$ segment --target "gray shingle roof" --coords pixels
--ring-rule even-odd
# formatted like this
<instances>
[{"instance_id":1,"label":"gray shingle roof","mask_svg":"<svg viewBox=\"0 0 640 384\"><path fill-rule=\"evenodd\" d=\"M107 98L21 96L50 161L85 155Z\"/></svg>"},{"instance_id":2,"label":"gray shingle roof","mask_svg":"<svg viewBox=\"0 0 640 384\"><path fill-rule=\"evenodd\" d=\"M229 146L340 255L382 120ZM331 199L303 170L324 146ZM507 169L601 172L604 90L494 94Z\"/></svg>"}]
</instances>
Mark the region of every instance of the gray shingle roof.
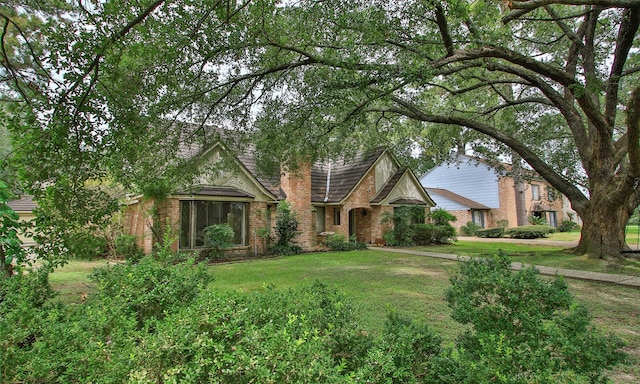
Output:
<instances>
[{"instance_id":1,"label":"gray shingle roof","mask_svg":"<svg viewBox=\"0 0 640 384\"><path fill-rule=\"evenodd\" d=\"M20 199L14 200L7 202L7 205L12 209L17 212L29 212L34 210L37 206L36 202L33 200L33 196L27 195L23 195Z\"/></svg>"},{"instance_id":2,"label":"gray shingle roof","mask_svg":"<svg viewBox=\"0 0 640 384\"><path fill-rule=\"evenodd\" d=\"M318 203L324 202L329 203L337 203L343 200L357 185L386 149L381 147L369 153L362 152L350 159L343 159L330 163L314 164L311 169L312 201ZM327 180L329 180L328 192L327 189Z\"/></svg>"},{"instance_id":3,"label":"gray shingle roof","mask_svg":"<svg viewBox=\"0 0 640 384\"><path fill-rule=\"evenodd\" d=\"M429 194L439 195L453 201L465 206L471 209L486 210L492 209L482 204L469 199L445 189L435 188L425 188Z\"/></svg>"}]
</instances>

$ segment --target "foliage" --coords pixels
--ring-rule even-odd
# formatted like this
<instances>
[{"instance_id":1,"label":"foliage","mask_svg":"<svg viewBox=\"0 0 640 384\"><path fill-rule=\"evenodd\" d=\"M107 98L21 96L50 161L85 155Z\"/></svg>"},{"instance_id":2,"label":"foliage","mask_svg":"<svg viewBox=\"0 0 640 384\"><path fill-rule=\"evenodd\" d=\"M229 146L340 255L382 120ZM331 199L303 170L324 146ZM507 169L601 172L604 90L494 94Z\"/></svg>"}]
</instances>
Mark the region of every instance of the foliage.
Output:
<instances>
[{"instance_id":1,"label":"foliage","mask_svg":"<svg viewBox=\"0 0 640 384\"><path fill-rule=\"evenodd\" d=\"M198 295L198 290L205 287L212 279L201 264L194 266L193 261L181 263L175 265L149 257L144 257L136 264L123 264L97 269L92 276L99 290L95 297L102 304L135 316L139 327L143 327L147 322L161 319L184 304L189 302Z\"/></svg>"},{"instance_id":2,"label":"foliage","mask_svg":"<svg viewBox=\"0 0 640 384\"><path fill-rule=\"evenodd\" d=\"M9 207L7 203L11 199L12 194L8 186L4 181L0 180L0 275L12 276L14 269L14 263L20 267L26 260L26 255L25 251L22 247L22 242L18 235L19 232L24 232L27 224L20 222L18 214L14 210Z\"/></svg>"},{"instance_id":3,"label":"foliage","mask_svg":"<svg viewBox=\"0 0 640 384\"><path fill-rule=\"evenodd\" d=\"M550 233L554 233L555 228L545 225L532 225L528 226L524 226L511 228L506 231L505 234L513 238L526 239L544 238Z\"/></svg>"},{"instance_id":4,"label":"foliage","mask_svg":"<svg viewBox=\"0 0 640 384\"><path fill-rule=\"evenodd\" d=\"M268 249L269 254L278 256L282 256L299 254L303 252L302 248L298 245L294 244L282 245L275 243L270 245Z\"/></svg>"},{"instance_id":5,"label":"foliage","mask_svg":"<svg viewBox=\"0 0 640 384\"><path fill-rule=\"evenodd\" d=\"M474 232L477 237L486 238L499 238L503 236L506 230L502 227L497 227L495 228L478 229Z\"/></svg>"},{"instance_id":6,"label":"foliage","mask_svg":"<svg viewBox=\"0 0 640 384\"><path fill-rule=\"evenodd\" d=\"M217 258L222 256L222 251L226 248L232 247L234 244L233 240L234 238L234 232L231 226L225 223L226 224L216 224L205 227L203 230L204 247L210 248L211 252L210 256Z\"/></svg>"},{"instance_id":7,"label":"foliage","mask_svg":"<svg viewBox=\"0 0 640 384\"><path fill-rule=\"evenodd\" d=\"M275 225L274 229L276 236L276 241L275 245L279 247L291 246L293 241L299 234L298 225L298 221L290 203L285 200L279 202L276 212Z\"/></svg>"},{"instance_id":8,"label":"foliage","mask_svg":"<svg viewBox=\"0 0 640 384\"><path fill-rule=\"evenodd\" d=\"M431 212L430 212L429 216L431 219L432 224L437 225L435 226L447 225L457 220L455 216L443 209L437 209Z\"/></svg>"},{"instance_id":9,"label":"foliage","mask_svg":"<svg viewBox=\"0 0 640 384\"><path fill-rule=\"evenodd\" d=\"M477 260L462 264L447 294L454 319L470 326L454 346L443 348L439 337L428 326L391 311L378 338L361 327L360 307L334 287L318 282L282 290L269 285L252 293L220 291L212 286L210 274L192 262L174 265L147 256L137 264L121 264L101 269L95 275L99 291L89 296L84 305L68 305L46 300L48 294L33 294L47 281L34 273L0 279L0 358L4 382L143 382L226 383L267 382L359 383L372 382L400 383L551 382L582 383L603 378L602 373L622 359L619 340L603 335L589 324L588 314L568 293L562 280L540 279L533 269L511 272L504 258Z\"/></svg>"},{"instance_id":10,"label":"foliage","mask_svg":"<svg viewBox=\"0 0 640 384\"><path fill-rule=\"evenodd\" d=\"M510 270L510 262L505 256L497 256L491 259L475 259L461 264L459 273L451 279L452 287L446 292L446 299L452 309L452 318L463 324L468 324L472 327L458 339L456 349L444 355L436 364L440 369L434 382L463 383L496 381L513 383L548 382L601 382L607 369L623 361L624 353L620 351L621 341L612 335L604 335L590 324L591 319L586 309L575 301L561 277L550 280L540 278L534 268L527 268L514 272Z\"/></svg>"},{"instance_id":11,"label":"foliage","mask_svg":"<svg viewBox=\"0 0 640 384\"><path fill-rule=\"evenodd\" d=\"M477 230L482 228L480 226L472 222L467 222L467 224L462 226L460 229L461 234L465 236L474 236Z\"/></svg>"},{"instance_id":12,"label":"foliage","mask_svg":"<svg viewBox=\"0 0 640 384\"><path fill-rule=\"evenodd\" d=\"M362 383L421 383L423 378L432 370L437 368L432 366L432 359L441 353L441 338L436 335L425 324L418 324L408 318L404 317L396 312L390 312L387 319L381 339L368 353L365 363L356 375Z\"/></svg>"},{"instance_id":13,"label":"foliage","mask_svg":"<svg viewBox=\"0 0 640 384\"><path fill-rule=\"evenodd\" d=\"M394 208L393 212L384 212L381 221L383 224L388 223L393 223L393 229L382 234L386 244L394 246L407 246L412 244L413 226L414 223L424 223L424 207L420 206L400 206Z\"/></svg>"},{"instance_id":14,"label":"foliage","mask_svg":"<svg viewBox=\"0 0 640 384\"><path fill-rule=\"evenodd\" d=\"M134 264L144 257L144 253L140 248L137 243L137 236L133 235L120 235L115 238L114 243L115 251L117 256L122 257L126 260Z\"/></svg>"},{"instance_id":15,"label":"foliage","mask_svg":"<svg viewBox=\"0 0 640 384\"><path fill-rule=\"evenodd\" d=\"M412 242L416 245L445 244L453 243L456 239L456 231L454 227L447 223L441 225L427 224L416 224L412 226Z\"/></svg>"},{"instance_id":16,"label":"foliage","mask_svg":"<svg viewBox=\"0 0 640 384\"><path fill-rule=\"evenodd\" d=\"M367 248L367 245L365 243L356 241L345 241L345 236L338 234L334 234L327 237L325 244L331 251L341 251L362 250Z\"/></svg>"},{"instance_id":17,"label":"foliage","mask_svg":"<svg viewBox=\"0 0 640 384\"><path fill-rule=\"evenodd\" d=\"M547 222L545 218L531 215L527 217L527 219L528 223L532 225L547 225Z\"/></svg>"},{"instance_id":18,"label":"foliage","mask_svg":"<svg viewBox=\"0 0 640 384\"><path fill-rule=\"evenodd\" d=\"M580 225L577 223L573 221L569 220L563 220L557 228L558 232L572 232L580 230Z\"/></svg>"}]
</instances>

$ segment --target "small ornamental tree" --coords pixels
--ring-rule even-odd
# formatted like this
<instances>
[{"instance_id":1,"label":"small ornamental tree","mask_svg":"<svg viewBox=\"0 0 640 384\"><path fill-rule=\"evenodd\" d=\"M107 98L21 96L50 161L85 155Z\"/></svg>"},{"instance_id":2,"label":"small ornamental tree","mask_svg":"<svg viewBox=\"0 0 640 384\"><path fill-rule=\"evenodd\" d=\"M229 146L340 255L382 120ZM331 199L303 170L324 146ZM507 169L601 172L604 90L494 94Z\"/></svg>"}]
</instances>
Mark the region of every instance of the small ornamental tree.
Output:
<instances>
[{"instance_id":1,"label":"small ornamental tree","mask_svg":"<svg viewBox=\"0 0 640 384\"><path fill-rule=\"evenodd\" d=\"M216 224L205 227L203 231L204 246L211 249L211 256L216 257L222 256L222 251L233 246L234 232L230 225L226 223L222 224Z\"/></svg>"},{"instance_id":2,"label":"small ornamental tree","mask_svg":"<svg viewBox=\"0 0 640 384\"><path fill-rule=\"evenodd\" d=\"M270 247L270 252L276 254L289 254L300 253L300 247L293 244L293 240L299 235L298 225L298 221L290 203L283 199L278 205L276 212L275 225L274 229L276 237L276 243Z\"/></svg>"}]
</instances>

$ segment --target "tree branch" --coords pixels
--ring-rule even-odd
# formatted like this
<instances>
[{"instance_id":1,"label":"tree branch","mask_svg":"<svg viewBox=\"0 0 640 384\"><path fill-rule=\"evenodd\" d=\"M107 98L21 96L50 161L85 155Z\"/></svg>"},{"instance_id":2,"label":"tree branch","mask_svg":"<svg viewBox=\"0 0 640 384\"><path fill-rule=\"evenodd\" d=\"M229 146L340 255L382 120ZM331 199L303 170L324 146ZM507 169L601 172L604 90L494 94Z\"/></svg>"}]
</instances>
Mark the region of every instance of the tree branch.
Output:
<instances>
[{"instance_id":1,"label":"tree branch","mask_svg":"<svg viewBox=\"0 0 640 384\"><path fill-rule=\"evenodd\" d=\"M486 135L510 147L522 157L537 173L570 199L574 204L574 208L578 211L582 209L588 202L587 197L577 188L573 184L557 173L525 145L513 137L493 128L490 126L471 119L454 116L446 116L427 114L420 110L420 108L406 100L393 96L392 100L402 107L390 111L401 114L415 120L420 121L443 124L455 125L469 128Z\"/></svg>"},{"instance_id":2,"label":"tree branch","mask_svg":"<svg viewBox=\"0 0 640 384\"><path fill-rule=\"evenodd\" d=\"M615 116L617 112L619 81L622 76L624 67L630 50L633 46L633 42L640 25L640 5L639 7L626 9L623 14L622 20L616 41L617 42L613 58L613 62L605 90L606 97L605 106L605 116L610 126L614 125Z\"/></svg>"}]
</instances>

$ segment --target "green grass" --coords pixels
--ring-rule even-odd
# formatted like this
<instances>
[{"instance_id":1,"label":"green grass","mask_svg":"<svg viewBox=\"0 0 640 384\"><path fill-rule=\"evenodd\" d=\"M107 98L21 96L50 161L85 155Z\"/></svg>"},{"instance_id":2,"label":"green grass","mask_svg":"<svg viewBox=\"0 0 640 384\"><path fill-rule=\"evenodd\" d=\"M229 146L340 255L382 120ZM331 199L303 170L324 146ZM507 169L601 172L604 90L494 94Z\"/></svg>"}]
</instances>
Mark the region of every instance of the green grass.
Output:
<instances>
[{"instance_id":1,"label":"green grass","mask_svg":"<svg viewBox=\"0 0 640 384\"><path fill-rule=\"evenodd\" d=\"M584 255L576 255L566 251L575 243L567 242L565 246L554 245L510 243L508 239L502 242L498 238L489 242L469 240L459 240L455 244L419 247L412 248L420 250L466 256L484 257L493 255L503 251L511 261L534 265L540 265L558 268L573 269L596 272L626 274L634 276L640 276L640 260L636 258L626 258L622 260L605 260L591 259ZM570 238L566 233L559 233L542 240L564 241L558 239L563 237ZM576 241L580 233L571 232ZM534 242L538 240L530 240Z\"/></svg>"},{"instance_id":2,"label":"green grass","mask_svg":"<svg viewBox=\"0 0 640 384\"><path fill-rule=\"evenodd\" d=\"M333 285L353 299L360 307L360 318L364 328L375 334L380 332L388 311L393 309L428 324L450 344L464 328L450 319L450 311L444 300L444 293L449 286L449 278L457 271L457 262L425 257L377 251L355 251L334 253L314 253L292 256L213 265L209 267L216 280L211 285L222 290L236 290L246 292L261 291L268 285L274 285L279 288L293 287L319 280ZM598 327L608 332L614 333L627 342L626 350L634 357L634 364L620 368L613 373L614 383L640 382L640 289L568 279L570 290L578 299L588 307ZM80 302L80 294L93 291L88 277L94 267L106 265L104 261L97 262L71 261L68 265L51 275L52 286L61 291L61 298L65 303Z\"/></svg>"}]
</instances>

